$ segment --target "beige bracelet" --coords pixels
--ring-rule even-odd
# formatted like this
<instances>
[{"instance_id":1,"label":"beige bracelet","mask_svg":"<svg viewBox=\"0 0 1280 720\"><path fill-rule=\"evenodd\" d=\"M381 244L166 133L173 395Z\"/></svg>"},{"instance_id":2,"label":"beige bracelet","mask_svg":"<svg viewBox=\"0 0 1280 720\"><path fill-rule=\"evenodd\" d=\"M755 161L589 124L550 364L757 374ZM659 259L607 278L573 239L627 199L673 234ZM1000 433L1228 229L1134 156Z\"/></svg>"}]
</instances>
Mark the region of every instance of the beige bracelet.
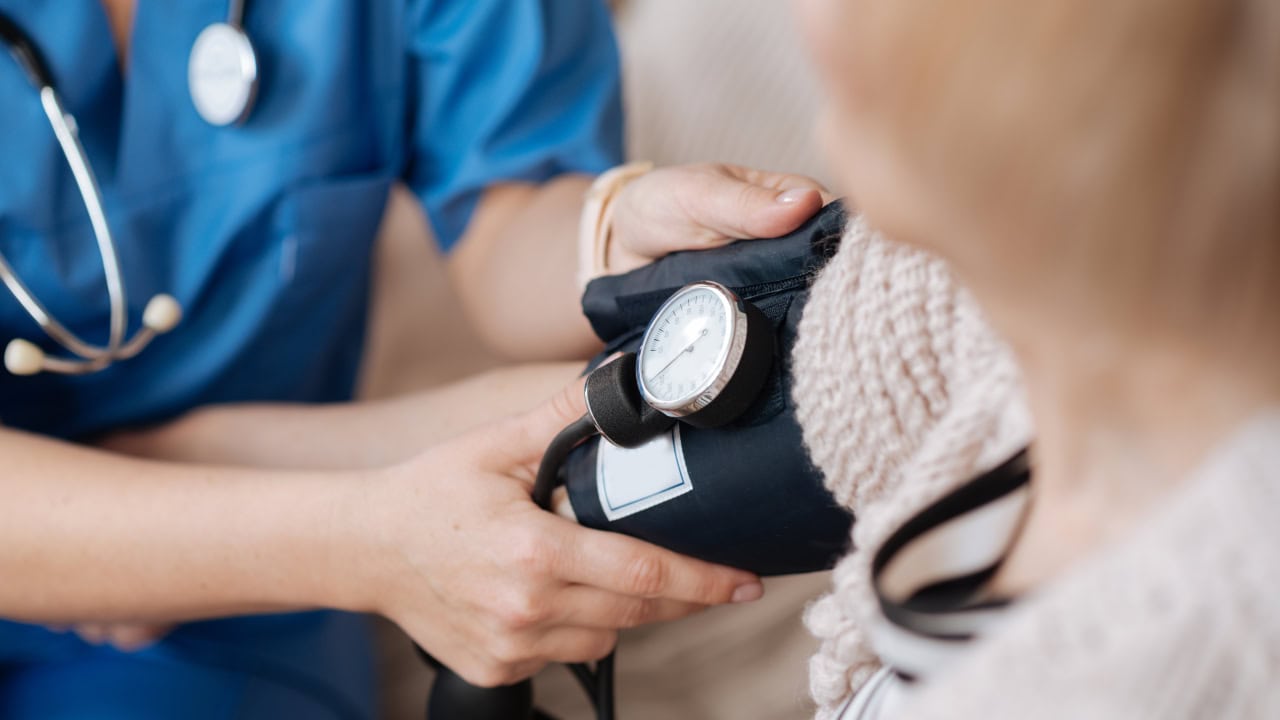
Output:
<instances>
[{"instance_id":1,"label":"beige bracelet","mask_svg":"<svg viewBox=\"0 0 1280 720\"><path fill-rule=\"evenodd\" d=\"M585 196L580 222L578 279L580 289L585 290L586 285L593 279L609 273L607 258L612 231L614 201L622 189L629 182L651 171L654 167L653 162L632 162L614 168L600 175L592 184Z\"/></svg>"}]
</instances>

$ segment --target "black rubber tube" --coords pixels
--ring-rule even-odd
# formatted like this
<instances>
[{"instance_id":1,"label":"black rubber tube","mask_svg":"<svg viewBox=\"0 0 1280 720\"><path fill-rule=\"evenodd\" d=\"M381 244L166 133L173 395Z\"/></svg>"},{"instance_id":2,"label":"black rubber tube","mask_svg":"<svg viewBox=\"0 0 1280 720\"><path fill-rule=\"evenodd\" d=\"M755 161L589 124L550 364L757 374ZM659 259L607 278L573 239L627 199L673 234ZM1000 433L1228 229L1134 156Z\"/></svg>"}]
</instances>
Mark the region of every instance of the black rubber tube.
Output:
<instances>
[{"instance_id":1,"label":"black rubber tube","mask_svg":"<svg viewBox=\"0 0 1280 720\"><path fill-rule=\"evenodd\" d=\"M596 704L597 720L614 720L615 714L614 669L615 653L611 652L610 654L598 662L595 673L597 682Z\"/></svg>"},{"instance_id":2,"label":"black rubber tube","mask_svg":"<svg viewBox=\"0 0 1280 720\"><path fill-rule=\"evenodd\" d=\"M550 443L540 464L532 493L533 503L546 510L550 510L552 492L559 484L559 473L570 452L581 442L599 433L596 426L589 414L583 416L560 432ZM568 667L586 693L595 702L598 720L612 720L613 716L613 653L598 663L594 672L587 664L573 663Z\"/></svg>"},{"instance_id":3,"label":"black rubber tube","mask_svg":"<svg viewBox=\"0 0 1280 720\"><path fill-rule=\"evenodd\" d=\"M580 443L599 432L589 415L584 415L557 434L548 447L539 466L532 492L533 502L544 510L550 510L551 497L552 493L559 483L558 477L560 470L571 451Z\"/></svg>"}]
</instances>

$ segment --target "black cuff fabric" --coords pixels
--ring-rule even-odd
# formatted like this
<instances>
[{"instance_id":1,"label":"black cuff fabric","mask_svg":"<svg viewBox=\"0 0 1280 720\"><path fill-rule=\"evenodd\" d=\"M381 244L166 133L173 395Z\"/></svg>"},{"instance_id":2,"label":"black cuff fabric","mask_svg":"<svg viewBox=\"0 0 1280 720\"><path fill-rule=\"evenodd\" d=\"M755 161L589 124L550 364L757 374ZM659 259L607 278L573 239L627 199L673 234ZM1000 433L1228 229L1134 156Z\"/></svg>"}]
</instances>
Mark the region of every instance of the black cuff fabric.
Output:
<instances>
[{"instance_id":1,"label":"black cuff fabric","mask_svg":"<svg viewBox=\"0 0 1280 720\"><path fill-rule=\"evenodd\" d=\"M680 425L680 442L692 490L642 511L609 521L598 497L596 474L598 439L578 447L565 466L565 478L574 511L582 525L625 533L688 555L766 575L808 572L831 567L846 549L852 518L824 488L821 475L805 452L791 394L790 353L812 280L838 247L848 217L842 204L836 201L794 232L778 239L740 241L716 250L675 253L628 274L598 278L589 283L583 299L584 311L607 349L591 362L593 367L615 352L636 350L651 316L669 296L690 282L713 279L761 309L776 334L777 356L764 391L742 417L728 426L709 429Z\"/></svg>"}]
</instances>

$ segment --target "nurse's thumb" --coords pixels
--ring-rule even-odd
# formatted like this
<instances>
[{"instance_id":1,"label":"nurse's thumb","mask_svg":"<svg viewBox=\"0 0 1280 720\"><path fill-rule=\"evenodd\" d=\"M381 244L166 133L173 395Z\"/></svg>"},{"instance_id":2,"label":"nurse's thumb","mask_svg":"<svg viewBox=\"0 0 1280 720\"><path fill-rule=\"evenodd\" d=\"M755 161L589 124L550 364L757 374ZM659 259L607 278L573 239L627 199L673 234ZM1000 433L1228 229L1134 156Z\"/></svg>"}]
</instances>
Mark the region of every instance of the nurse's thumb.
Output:
<instances>
[{"instance_id":1,"label":"nurse's thumb","mask_svg":"<svg viewBox=\"0 0 1280 720\"><path fill-rule=\"evenodd\" d=\"M505 439L509 442L508 453L521 462L535 462L539 460L553 438L562 430L584 416L586 409L584 393L584 379L578 379L560 389L548 400L532 410L512 420L513 432Z\"/></svg>"},{"instance_id":2,"label":"nurse's thumb","mask_svg":"<svg viewBox=\"0 0 1280 720\"><path fill-rule=\"evenodd\" d=\"M777 237L793 231L822 208L825 198L822 187L804 177L784 174L746 171L745 176L734 173L720 174L707 181L702 192L703 201L696 204L701 210L694 219L702 225L729 239L748 239Z\"/></svg>"}]
</instances>

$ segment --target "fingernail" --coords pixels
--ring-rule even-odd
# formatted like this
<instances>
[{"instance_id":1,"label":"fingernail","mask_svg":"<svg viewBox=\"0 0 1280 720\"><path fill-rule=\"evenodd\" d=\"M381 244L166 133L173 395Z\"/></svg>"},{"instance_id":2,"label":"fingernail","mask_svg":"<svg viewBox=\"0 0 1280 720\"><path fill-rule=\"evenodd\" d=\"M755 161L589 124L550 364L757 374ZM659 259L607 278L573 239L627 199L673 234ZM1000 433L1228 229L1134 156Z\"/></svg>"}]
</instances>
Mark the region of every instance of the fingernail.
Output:
<instances>
[{"instance_id":1,"label":"fingernail","mask_svg":"<svg viewBox=\"0 0 1280 720\"><path fill-rule=\"evenodd\" d=\"M809 189L802 189L798 188L785 191L776 196L775 201L782 204L795 204L802 201L813 191Z\"/></svg>"},{"instance_id":2,"label":"fingernail","mask_svg":"<svg viewBox=\"0 0 1280 720\"><path fill-rule=\"evenodd\" d=\"M734 591L731 598L731 602L736 603L740 603L751 602L760 599L763 595L764 589L761 583L757 582L753 582L739 586Z\"/></svg>"}]
</instances>

